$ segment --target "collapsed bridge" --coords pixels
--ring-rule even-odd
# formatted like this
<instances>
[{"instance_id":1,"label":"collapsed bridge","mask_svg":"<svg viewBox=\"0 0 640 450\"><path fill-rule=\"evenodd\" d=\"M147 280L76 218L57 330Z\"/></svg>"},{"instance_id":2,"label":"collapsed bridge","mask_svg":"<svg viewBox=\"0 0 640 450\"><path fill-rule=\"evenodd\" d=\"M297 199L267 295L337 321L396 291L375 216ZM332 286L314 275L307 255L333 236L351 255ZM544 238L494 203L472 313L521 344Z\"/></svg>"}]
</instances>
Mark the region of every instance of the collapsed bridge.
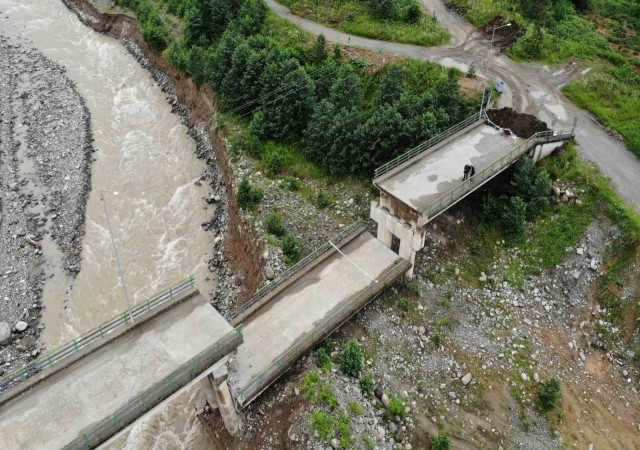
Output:
<instances>
[{"instance_id":1,"label":"collapsed bridge","mask_svg":"<svg viewBox=\"0 0 640 450\"><path fill-rule=\"evenodd\" d=\"M576 129L538 132L527 139L519 139L488 121L486 111L482 111L376 170L374 184L380 190L380 199L371 203L371 218L377 222L377 238L368 233L362 223L352 225L282 274L226 319L198 292L193 277L179 284L107 322L51 353L0 379L0 442L2 449L73 448L95 448L176 393L196 383L200 383L210 404L218 408L229 431L236 434L239 425L236 411L246 407L285 372L303 354L325 338L401 276L412 277L416 253L425 246L425 225L525 156L538 160L558 145L573 138ZM476 168L474 175L463 180L463 167L468 164ZM394 238L399 242L397 253L392 250Z\"/></svg>"}]
</instances>

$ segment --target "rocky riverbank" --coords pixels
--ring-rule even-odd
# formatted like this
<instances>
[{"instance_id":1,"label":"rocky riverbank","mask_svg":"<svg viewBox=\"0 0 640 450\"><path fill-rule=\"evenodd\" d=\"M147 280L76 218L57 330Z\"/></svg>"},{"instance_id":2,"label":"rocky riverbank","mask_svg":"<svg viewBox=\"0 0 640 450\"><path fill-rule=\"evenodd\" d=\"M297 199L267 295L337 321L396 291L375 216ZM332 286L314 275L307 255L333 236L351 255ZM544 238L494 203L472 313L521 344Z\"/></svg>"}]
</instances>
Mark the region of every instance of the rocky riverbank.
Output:
<instances>
[{"instance_id":1,"label":"rocky riverbank","mask_svg":"<svg viewBox=\"0 0 640 450\"><path fill-rule=\"evenodd\" d=\"M0 358L0 375L5 371L18 368L39 352L38 336L42 289L44 282L46 264L61 264L68 275L73 276L79 271L81 255L81 240L84 233L86 200L91 187L92 144L90 114L64 69L24 43L0 36L0 116L0 244ZM45 254L58 257L59 261L45 261Z\"/></svg>"}]
</instances>

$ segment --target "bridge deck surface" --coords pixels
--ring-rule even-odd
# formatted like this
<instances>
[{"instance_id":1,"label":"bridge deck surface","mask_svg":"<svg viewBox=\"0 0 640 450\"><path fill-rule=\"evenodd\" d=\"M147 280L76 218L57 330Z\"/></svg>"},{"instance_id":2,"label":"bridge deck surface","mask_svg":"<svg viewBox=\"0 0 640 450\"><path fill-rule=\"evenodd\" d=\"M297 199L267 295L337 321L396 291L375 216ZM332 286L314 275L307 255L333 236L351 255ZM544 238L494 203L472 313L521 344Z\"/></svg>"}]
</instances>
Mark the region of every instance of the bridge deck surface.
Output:
<instances>
[{"instance_id":1,"label":"bridge deck surface","mask_svg":"<svg viewBox=\"0 0 640 450\"><path fill-rule=\"evenodd\" d=\"M444 147L432 153L417 158L410 164L402 170L378 182L378 187L421 213L433 202L463 181L463 171L465 164L472 164L478 172L509 152L518 140L501 134L494 127L483 125L472 129L449 143Z\"/></svg>"},{"instance_id":2,"label":"bridge deck surface","mask_svg":"<svg viewBox=\"0 0 640 450\"><path fill-rule=\"evenodd\" d=\"M237 369L230 374L231 386L235 392L240 392L248 385L251 378L264 372L273 360L293 348L306 336L313 332L318 324L330 317L357 294L371 286L374 282L364 274L343 256L336 252L283 291L277 298L250 317L242 326L244 342L237 350ZM341 249L350 260L376 280L395 264L400 258L366 231ZM274 380L265 380L267 384Z\"/></svg>"},{"instance_id":3,"label":"bridge deck surface","mask_svg":"<svg viewBox=\"0 0 640 450\"><path fill-rule=\"evenodd\" d=\"M61 448L79 435L82 430L110 415L137 395L154 384L164 381L167 376L228 333L233 329L204 298L198 295L183 302L142 324L57 373L47 378L33 388L0 407L0 449L42 449Z\"/></svg>"}]
</instances>

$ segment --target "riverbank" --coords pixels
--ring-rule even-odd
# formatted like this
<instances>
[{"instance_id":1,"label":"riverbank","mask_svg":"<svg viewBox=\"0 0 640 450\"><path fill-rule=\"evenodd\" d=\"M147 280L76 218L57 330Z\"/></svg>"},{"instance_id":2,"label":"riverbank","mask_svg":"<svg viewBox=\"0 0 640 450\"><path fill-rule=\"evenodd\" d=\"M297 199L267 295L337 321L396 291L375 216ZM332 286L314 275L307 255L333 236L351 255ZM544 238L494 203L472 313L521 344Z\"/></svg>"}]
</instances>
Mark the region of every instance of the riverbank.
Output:
<instances>
[{"instance_id":1,"label":"riverbank","mask_svg":"<svg viewBox=\"0 0 640 450\"><path fill-rule=\"evenodd\" d=\"M0 116L0 229L0 290L2 294L0 305L0 344L8 345L0 348L0 374L19 368L40 352L38 337L43 326L39 324L43 286L45 279L44 265L53 263L45 260L44 252L48 250L61 257L52 264L60 263L69 277L76 276L80 267L82 238L84 234L87 197L91 187L92 139L90 114L82 98L62 68L26 44L0 35Z\"/></svg>"}]
</instances>

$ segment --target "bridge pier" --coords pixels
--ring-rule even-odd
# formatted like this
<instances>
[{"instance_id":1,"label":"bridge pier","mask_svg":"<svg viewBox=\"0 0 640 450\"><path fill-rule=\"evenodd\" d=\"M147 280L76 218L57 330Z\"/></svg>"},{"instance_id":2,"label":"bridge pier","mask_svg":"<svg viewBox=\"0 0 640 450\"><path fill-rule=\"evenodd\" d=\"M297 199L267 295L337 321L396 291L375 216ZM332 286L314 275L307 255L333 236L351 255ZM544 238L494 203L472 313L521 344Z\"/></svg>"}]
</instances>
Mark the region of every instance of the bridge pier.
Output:
<instances>
[{"instance_id":1,"label":"bridge pier","mask_svg":"<svg viewBox=\"0 0 640 450\"><path fill-rule=\"evenodd\" d=\"M226 428L232 436L235 436L239 430L239 420L227 381L228 373L226 364L215 367L213 371L200 381L207 400L212 407L219 410Z\"/></svg>"},{"instance_id":2,"label":"bridge pier","mask_svg":"<svg viewBox=\"0 0 640 450\"><path fill-rule=\"evenodd\" d=\"M370 217L378 223L377 234L377 239L390 249L392 246L392 241L394 236L399 239L400 243L398 255L411 263L411 267L405 274L405 278L413 279L413 267L415 263L416 253L424 247L425 239L425 231L423 227L419 228L416 224L410 223L396 216L387 208L374 201L371 205L371 210Z\"/></svg>"}]
</instances>

